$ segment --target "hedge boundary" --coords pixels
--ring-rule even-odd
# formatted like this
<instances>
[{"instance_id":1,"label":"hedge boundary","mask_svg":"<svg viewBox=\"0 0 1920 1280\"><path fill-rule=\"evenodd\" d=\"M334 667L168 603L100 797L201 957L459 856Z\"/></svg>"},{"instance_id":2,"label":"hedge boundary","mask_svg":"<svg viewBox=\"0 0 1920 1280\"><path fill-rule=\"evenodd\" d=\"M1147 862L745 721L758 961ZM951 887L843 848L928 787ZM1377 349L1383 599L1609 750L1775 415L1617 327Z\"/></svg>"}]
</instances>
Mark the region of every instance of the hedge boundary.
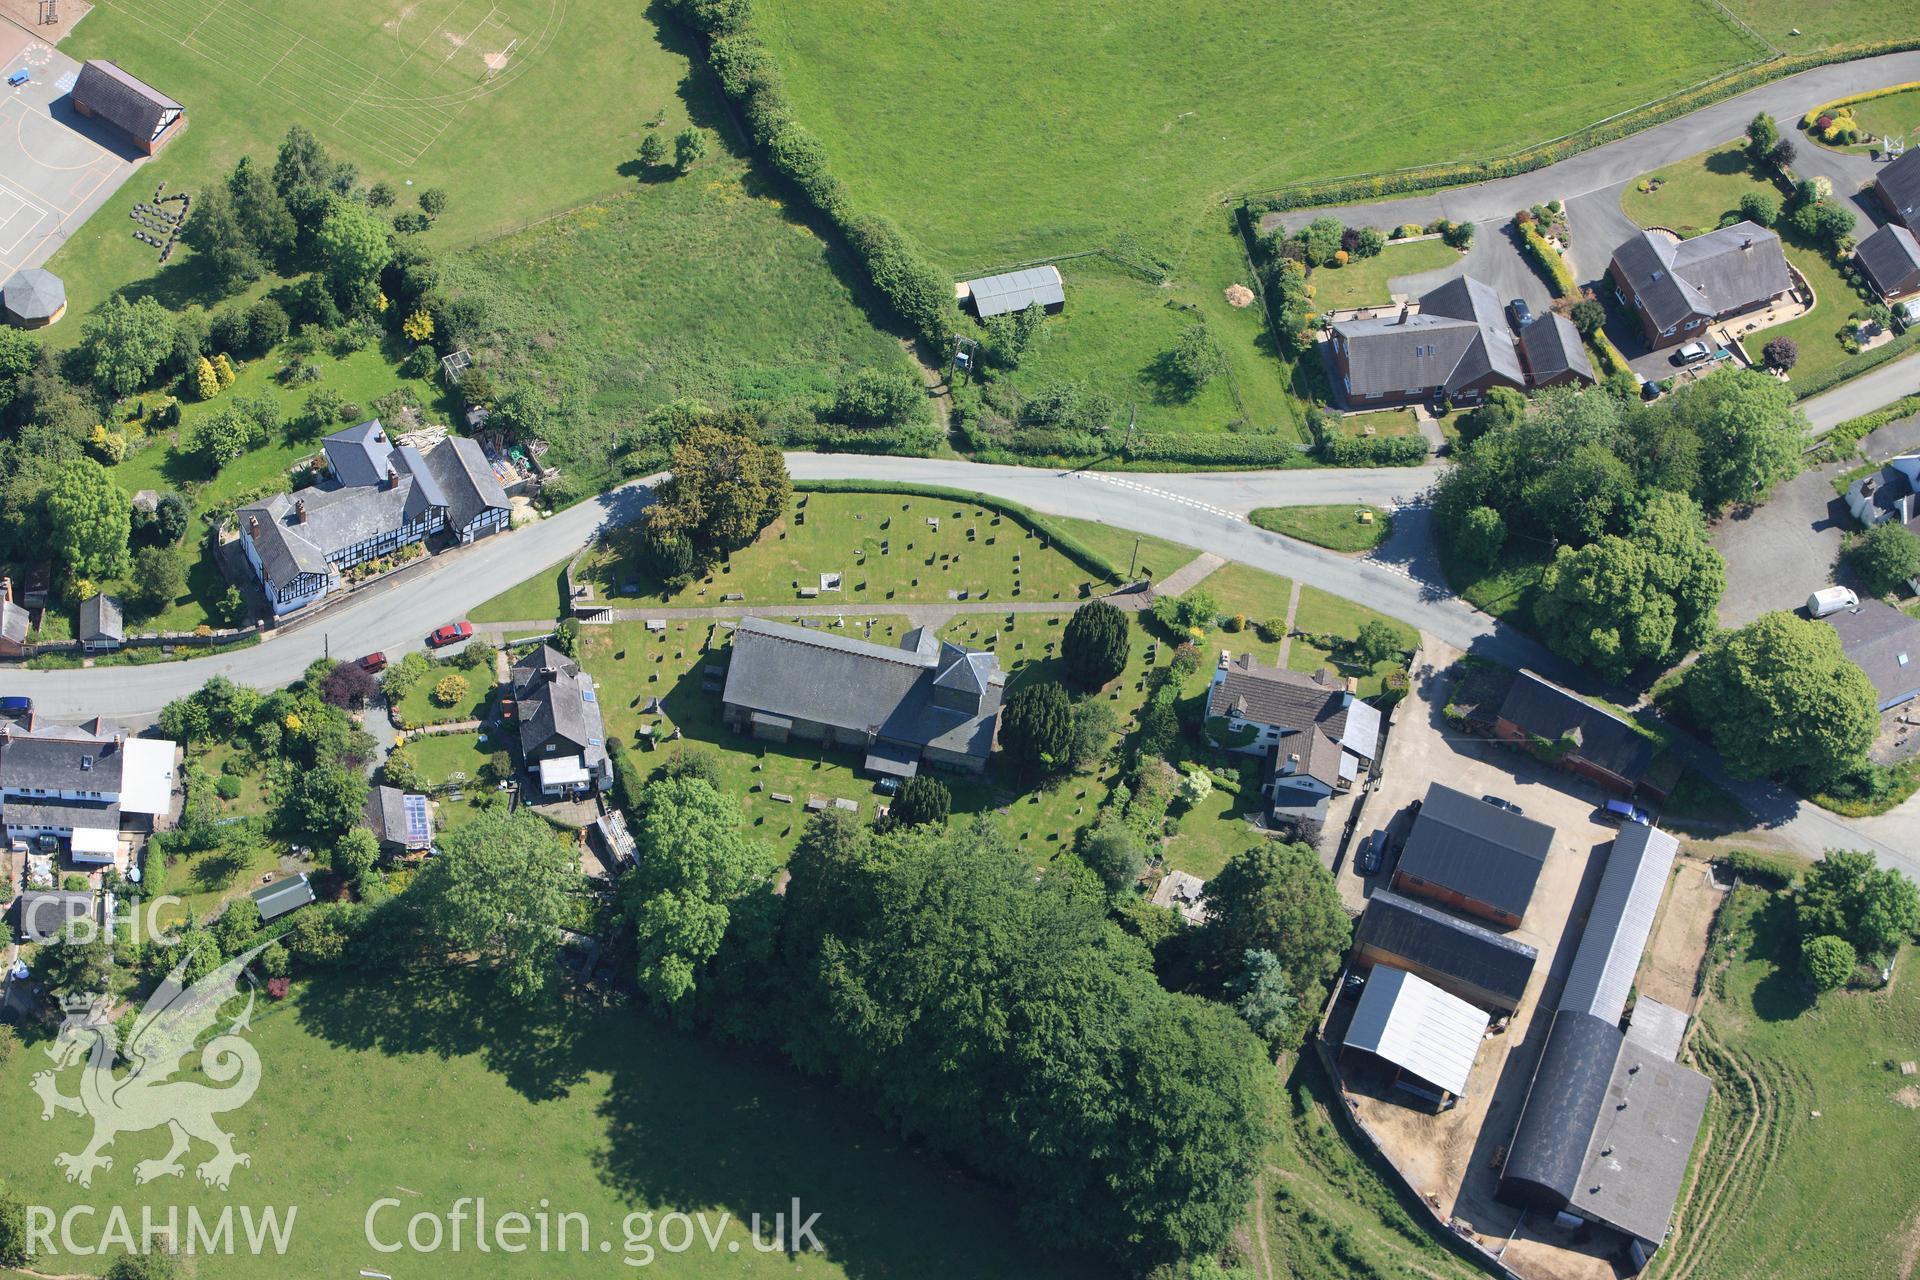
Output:
<instances>
[{"instance_id":1,"label":"hedge boundary","mask_svg":"<svg viewBox=\"0 0 1920 1280\"><path fill-rule=\"evenodd\" d=\"M1851 106L1885 97L1920 89L1920 81L1912 81L1843 97L1823 103L1801 117L1802 128L1806 128L1804 121L1810 116L1816 119L1820 115L1829 111Z\"/></svg>"},{"instance_id":2,"label":"hedge boundary","mask_svg":"<svg viewBox=\"0 0 1920 1280\"><path fill-rule=\"evenodd\" d=\"M878 292L929 348L943 354L951 344L958 314L951 279L929 262L917 245L886 216L856 210L842 181L829 169L826 148L794 115L775 59L761 35L749 0L668 0L676 16L704 38L708 63L725 95L743 118L744 129L772 167L838 230Z\"/></svg>"},{"instance_id":3,"label":"hedge boundary","mask_svg":"<svg viewBox=\"0 0 1920 1280\"><path fill-rule=\"evenodd\" d=\"M1748 64L1553 141L1491 157L1299 183L1243 196L1243 203L1264 213L1334 204L1354 203L1382 197L1464 185L1531 172L1778 79L1822 66L1920 48L1920 37L1834 47L1814 53L1780 56Z\"/></svg>"},{"instance_id":4,"label":"hedge boundary","mask_svg":"<svg viewBox=\"0 0 1920 1280\"><path fill-rule=\"evenodd\" d=\"M1578 286L1563 256L1540 234L1533 220L1522 221L1516 218L1513 223L1519 234L1524 248L1535 263L1548 277L1557 298L1577 297Z\"/></svg>"},{"instance_id":5,"label":"hedge boundary","mask_svg":"<svg viewBox=\"0 0 1920 1280\"><path fill-rule=\"evenodd\" d=\"M1920 327L1915 327L1896 337L1892 341L1872 350L1850 358L1805 380L1795 379L1792 383L1796 400L1802 400L1823 392L1861 375L1920 345Z\"/></svg>"},{"instance_id":6,"label":"hedge boundary","mask_svg":"<svg viewBox=\"0 0 1920 1280\"><path fill-rule=\"evenodd\" d=\"M1012 519L1030 532L1047 539L1052 548L1060 551L1103 582L1117 585L1123 583L1124 577L1114 564L1072 535L1052 524L1049 518L1018 503L952 487L889 481L850 480L795 480L792 485L796 492L890 494L951 500L984 508Z\"/></svg>"}]
</instances>

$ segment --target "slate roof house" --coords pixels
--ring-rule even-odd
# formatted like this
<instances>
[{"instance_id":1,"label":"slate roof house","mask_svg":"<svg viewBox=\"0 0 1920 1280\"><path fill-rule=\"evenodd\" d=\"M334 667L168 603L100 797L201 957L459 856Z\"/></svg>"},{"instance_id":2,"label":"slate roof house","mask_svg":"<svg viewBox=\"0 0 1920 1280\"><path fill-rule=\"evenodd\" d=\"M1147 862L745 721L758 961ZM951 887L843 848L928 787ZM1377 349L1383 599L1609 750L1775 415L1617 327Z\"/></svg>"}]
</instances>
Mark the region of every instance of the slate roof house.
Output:
<instances>
[{"instance_id":1,"label":"slate roof house","mask_svg":"<svg viewBox=\"0 0 1920 1280\"><path fill-rule=\"evenodd\" d=\"M1589 702L1529 671L1518 672L1494 722L1494 734L1503 739L1524 744L1545 743L1550 756L1554 750L1565 750L1555 761L1558 766L1594 781L1625 798L1646 786L1648 769L1653 757L1653 742L1632 723Z\"/></svg>"},{"instance_id":2,"label":"slate roof house","mask_svg":"<svg viewBox=\"0 0 1920 1280\"><path fill-rule=\"evenodd\" d=\"M79 622L77 637L83 648L90 651L117 650L124 642L125 636L122 609L118 598L101 593L97 593L81 602L78 610Z\"/></svg>"},{"instance_id":3,"label":"slate roof house","mask_svg":"<svg viewBox=\"0 0 1920 1280\"><path fill-rule=\"evenodd\" d=\"M1629 1272L1640 1271L1665 1238L1712 1089L1706 1077L1676 1061L1686 1028L1686 1014L1641 995L1624 1032L1619 1023L1678 848L1671 836L1652 828L1630 823L1615 841L1501 1172L1498 1197L1509 1204L1572 1215L1610 1229L1622 1236Z\"/></svg>"},{"instance_id":4,"label":"slate roof house","mask_svg":"<svg viewBox=\"0 0 1920 1280\"><path fill-rule=\"evenodd\" d=\"M406 793L392 786L380 785L371 788L363 812L363 818L383 852L408 853L427 850L432 844L433 826L427 799L424 795Z\"/></svg>"},{"instance_id":5,"label":"slate roof house","mask_svg":"<svg viewBox=\"0 0 1920 1280\"><path fill-rule=\"evenodd\" d=\"M1763 307L1791 289L1793 283L1777 235L1747 220L1691 239L1676 241L1665 233L1647 229L1616 248L1608 269L1623 303L1638 312L1650 347L1657 349L1698 338L1708 324Z\"/></svg>"},{"instance_id":6,"label":"slate roof house","mask_svg":"<svg viewBox=\"0 0 1920 1280\"><path fill-rule=\"evenodd\" d=\"M1431 900L1500 925L1515 926L1521 922L1553 841L1553 827L1494 806L1437 782L1430 786L1395 869L1392 889Z\"/></svg>"},{"instance_id":7,"label":"slate roof house","mask_svg":"<svg viewBox=\"0 0 1920 1280\"><path fill-rule=\"evenodd\" d=\"M1902 156L1882 166L1876 175L1874 186L1892 221L1920 234L1920 148L1909 148Z\"/></svg>"},{"instance_id":8,"label":"slate roof house","mask_svg":"<svg viewBox=\"0 0 1920 1280\"><path fill-rule=\"evenodd\" d=\"M1532 974L1537 957L1537 949L1413 899L1383 888L1373 892L1355 929L1351 967L1358 972L1382 964L1412 972L1443 991L1496 1015L1509 1015L1517 1009Z\"/></svg>"},{"instance_id":9,"label":"slate roof house","mask_svg":"<svg viewBox=\"0 0 1920 1280\"><path fill-rule=\"evenodd\" d=\"M72 107L83 116L100 119L124 133L136 151L151 156L186 127L185 107L108 61L93 58L82 64L71 92Z\"/></svg>"},{"instance_id":10,"label":"slate roof house","mask_svg":"<svg viewBox=\"0 0 1920 1280\"><path fill-rule=\"evenodd\" d=\"M112 895L97 895L89 891L27 890L20 895L16 904L18 936L25 942L42 943L61 938L71 926L85 921L95 930L105 930Z\"/></svg>"},{"instance_id":11,"label":"slate roof house","mask_svg":"<svg viewBox=\"0 0 1920 1280\"><path fill-rule=\"evenodd\" d=\"M1855 249L1855 255L1864 273L1880 297L1890 303L1920 293L1920 241L1910 229L1897 223L1888 223L1860 241Z\"/></svg>"},{"instance_id":12,"label":"slate roof house","mask_svg":"<svg viewBox=\"0 0 1920 1280\"><path fill-rule=\"evenodd\" d=\"M1527 383L1519 349L1492 288L1480 281L1464 275L1435 288L1418 300L1417 308L1404 306L1398 316L1342 321L1332 325L1331 346L1336 385L1347 408L1358 408L1422 402L1442 395L1458 403L1477 403L1495 385L1524 391Z\"/></svg>"},{"instance_id":13,"label":"slate roof house","mask_svg":"<svg viewBox=\"0 0 1920 1280\"><path fill-rule=\"evenodd\" d=\"M1549 312L1536 317L1519 331L1519 342L1522 358L1527 370L1529 388L1535 390L1555 386L1580 386L1593 384L1596 380L1584 343L1572 321L1557 313Z\"/></svg>"},{"instance_id":14,"label":"slate roof house","mask_svg":"<svg viewBox=\"0 0 1920 1280\"><path fill-rule=\"evenodd\" d=\"M1892 458L1878 471L1857 480L1849 487L1846 498L1850 512L1864 527L1870 528L1890 520L1911 525L1920 514L1920 453Z\"/></svg>"},{"instance_id":15,"label":"slate roof house","mask_svg":"<svg viewBox=\"0 0 1920 1280\"><path fill-rule=\"evenodd\" d=\"M97 718L83 725L0 725L0 820L9 839L25 842L49 839L65 842L75 862L106 863L114 861L121 831L152 831L156 818L171 811L176 744L162 739L129 738L113 724Z\"/></svg>"},{"instance_id":16,"label":"slate roof house","mask_svg":"<svg viewBox=\"0 0 1920 1280\"><path fill-rule=\"evenodd\" d=\"M1269 759L1269 771L1265 789L1272 802L1275 819L1323 819L1328 797L1351 789L1373 763L1378 747L1381 720L1377 709L1359 699L1347 683L1322 671L1311 675L1257 665L1251 653L1235 659L1223 652L1207 694L1207 733L1217 746Z\"/></svg>"},{"instance_id":17,"label":"slate roof house","mask_svg":"<svg viewBox=\"0 0 1920 1280\"><path fill-rule=\"evenodd\" d=\"M910 777L925 765L976 773L984 770L997 730L1004 680L995 655L942 641L925 627L910 630L897 646L886 646L823 631L747 617L737 627L723 693L724 717L729 726L763 741L815 741L863 750L865 771L883 776Z\"/></svg>"},{"instance_id":18,"label":"slate roof house","mask_svg":"<svg viewBox=\"0 0 1920 1280\"><path fill-rule=\"evenodd\" d=\"M1875 687L1878 710L1885 711L1920 697L1920 621L1878 600L1863 601L1857 610L1843 610L1824 619L1837 631L1846 657L1860 667Z\"/></svg>"},{"instance_id":19,"label":"slate roof house","mask_svg":"<svg viewBox=\"0 0 1920 1280\"><path fill-rule=\"evenodd\" d=\"M541 794L550 797L565 796L586 788L603 791L612 785L612 767L605 743L602 714L593 680L574 660L545 643L522 659L509 673L523 764L535 775Z\"/></svg>"},{"instance_id":20,"label":"slate roof house","mask_svg":"<svg viewBox=\"0 0 1920 1280\"><path fill-rule=\"evenodd\" d=\"M467 437L447 436L423 454L413 446L394 442L377 419L328 435L323 443L330 473L329 481L239 508L237 515L242 548L259 577L276 616L304 607L340 585L342 572L443 532L462 545L508 526L510 513L507 497L478 443Z\"/></svg>"}]
</instances>

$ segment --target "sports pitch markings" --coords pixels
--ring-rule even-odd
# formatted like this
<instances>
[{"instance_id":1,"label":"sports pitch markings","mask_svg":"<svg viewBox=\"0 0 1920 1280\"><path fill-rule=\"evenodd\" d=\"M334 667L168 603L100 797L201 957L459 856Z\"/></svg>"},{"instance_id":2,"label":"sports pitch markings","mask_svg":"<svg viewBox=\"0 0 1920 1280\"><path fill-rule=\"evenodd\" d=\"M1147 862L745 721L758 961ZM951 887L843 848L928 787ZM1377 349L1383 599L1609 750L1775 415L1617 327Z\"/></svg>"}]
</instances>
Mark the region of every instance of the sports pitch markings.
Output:
<instances>
[{"instance_id":1,"label":"sports pitch markings","mask_svg":"<svg viewBox=\"0 0 1920 1280\"><path fill-rule=\"evenodd\" d=\"M438 64L429 63L429 76L469 49L478 33L493 23L514 43L510 64L463 89L433 93L408 93L397 83L240 0L100 0L208 61L233 66L310 118L321 121L400 166L416 165L470 104L502 90L519 77L556 34L565 17L565 0L550 0L544 27L536 33L517 33L502 20L494 4L465 37L456 36L446 25L469 1L459 0L391 72L397 77L436 35L446 33L453 48Z\"/></svg>"}]
</instances>

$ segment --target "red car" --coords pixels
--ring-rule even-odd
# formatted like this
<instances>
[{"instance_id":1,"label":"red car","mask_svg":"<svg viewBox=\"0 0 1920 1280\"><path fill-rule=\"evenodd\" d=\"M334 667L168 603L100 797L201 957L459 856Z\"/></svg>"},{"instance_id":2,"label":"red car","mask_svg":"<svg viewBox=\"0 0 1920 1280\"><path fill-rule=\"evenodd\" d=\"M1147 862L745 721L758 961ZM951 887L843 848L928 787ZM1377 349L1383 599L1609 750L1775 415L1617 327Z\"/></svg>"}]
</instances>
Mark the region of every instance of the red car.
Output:
<instances>
[{"instance_id":1,"label":"red car","mask_svg":"<svg viewBox=\"0 0 1920 1280\"><path fill-rule=\"evenodd\" d=\"M378 673L384 670L389 663L383 652L377 651L362 657L357 664L360 668L370 673Z\"/></svg>"},{"instance_id":2,"label":"red car","mask_svg":"<svg viewBox=\"0 0 1920 1280\"><path fill-rule=\"evenodd\" d=\"M446 624L437 629L427 637L427 646L435 648L447 646L468 639L474 634L471 622L463 619L452 623Z\"/></svg>"}]
</instances>

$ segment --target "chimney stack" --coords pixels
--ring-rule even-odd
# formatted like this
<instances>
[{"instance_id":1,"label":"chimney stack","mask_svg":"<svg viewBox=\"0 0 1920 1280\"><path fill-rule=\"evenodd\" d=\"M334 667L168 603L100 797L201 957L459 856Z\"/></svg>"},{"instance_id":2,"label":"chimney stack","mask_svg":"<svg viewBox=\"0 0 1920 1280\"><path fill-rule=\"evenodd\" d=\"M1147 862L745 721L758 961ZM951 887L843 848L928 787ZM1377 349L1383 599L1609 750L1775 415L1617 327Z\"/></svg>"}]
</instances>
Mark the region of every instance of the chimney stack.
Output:
<instances>
[{"instance_id":1,"label":"chimney stack","mask_svg":"<svg viewBox=\"0 0 1920 1280\"><path fill-rule=\"evenodd\" d=\"M1398 323L1403 324L1407 323L1410 317L1410 304L1403 303Z\"/></svg>"},{"instance_id":2,"label":"chimney stack","mask_svg":"<svg viewBox=\"0 0 1920 1280\"><path fill-rule=\"evenodd\" d=\"M12 603L12 586L10 577L0 575L0 603Z\"/></svg>"},{"instance_id":3,"label":"chimney stack","mask_svg":"<svg viewBox=\"0 0 1920 1280\"><path fill-rule=\"evenodd\" d=\"M307 523L307 511L303 499L298 499L295 504L295 511L296 521L301 524Z\"/></svg>"},{"instance_id":4,"label":"chimney stack","mask_svg":"<svg viewBox=\"0 0 1920 1280\"><path fill-rule=\"evenodd\" d=\"M1754 242L1752 236L1747 236L1743 241L1742 249L1751 249Z\"/></svg>"},{"instance_id":5,"label":"chimney stack","mask_svg":"<svg viewBox=\"0 0 1920 1280\"><path fill-rule=\"evenodd\" d=\"M391 465L388 465L385 488L390 489L397 487L398 473Z\"/></svg>"},{"instance_id":6,"label":"chimney stack","mask_svg":"<svg viewBox=\"0 0 1920 1280\"><path fill-rule=\"evenodd\" d=\"M247 519L248 525L248 531L250 535L257 535L259 527L257 515L249 514Z\"/></svg>"}]
</instances>

